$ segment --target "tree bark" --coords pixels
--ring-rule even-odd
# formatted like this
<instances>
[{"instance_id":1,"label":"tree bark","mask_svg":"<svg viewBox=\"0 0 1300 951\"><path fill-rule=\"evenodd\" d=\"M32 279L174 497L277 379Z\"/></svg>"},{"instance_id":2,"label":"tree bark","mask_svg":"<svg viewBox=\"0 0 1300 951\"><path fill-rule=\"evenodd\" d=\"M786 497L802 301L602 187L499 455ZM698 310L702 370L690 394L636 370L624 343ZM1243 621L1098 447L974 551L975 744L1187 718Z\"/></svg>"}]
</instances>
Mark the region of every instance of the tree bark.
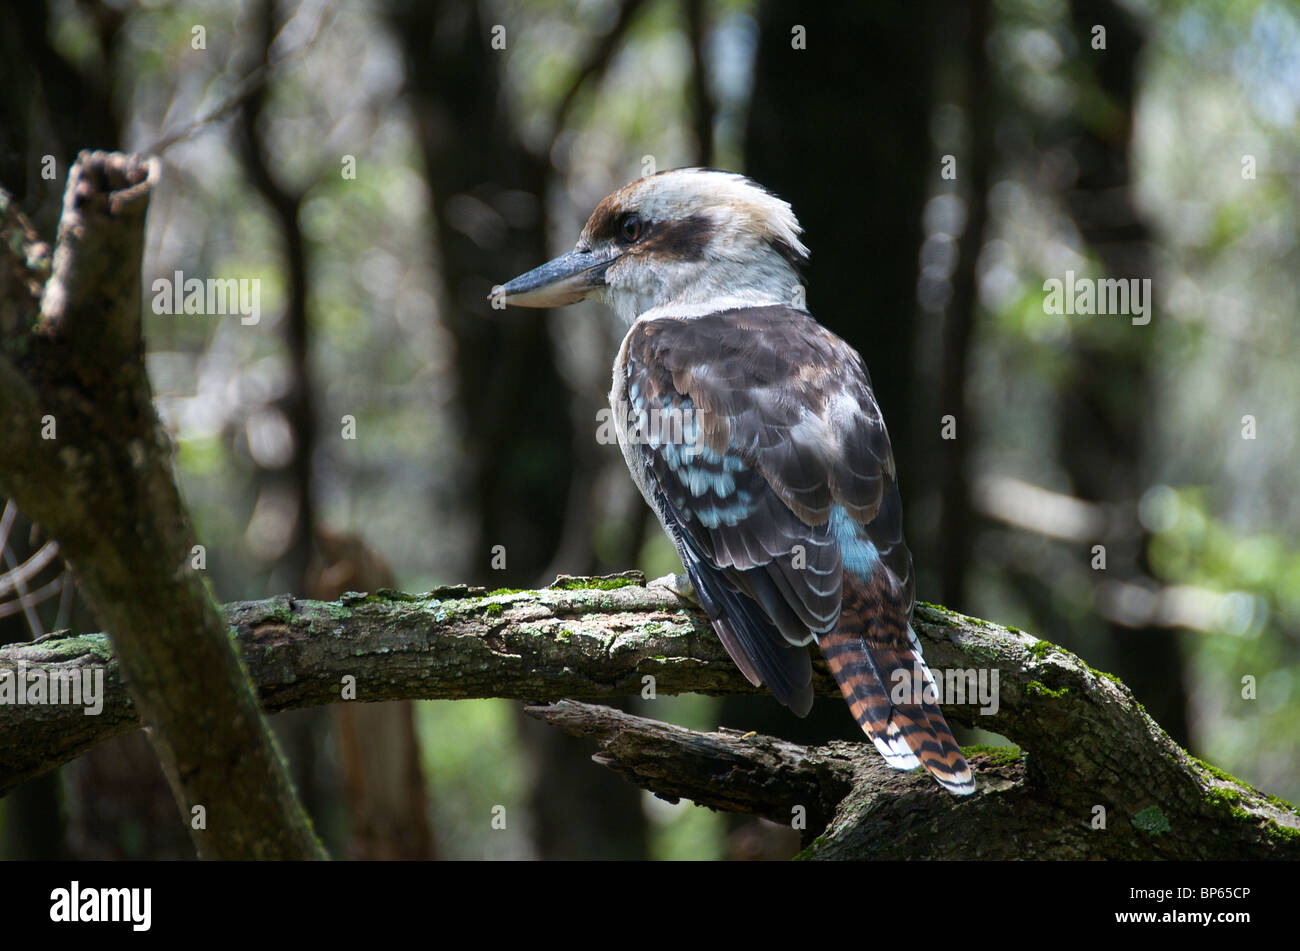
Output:
<instances>
[{"instance_id":1,"label":"tree bark","mask_svg":"<svg viewBox=\"0 0 1300 951\"><path fill-rule=\"evenodd\" d=\"M324 853L303 813L203 574L191 567L194 538L172 474L172 447L156 416L143 360L140 269L147 201L158 174L158 161L114 153L82 152L69 175L56 247L52 256L5 194L0 198L0 346L0 489L59 541L100 621L111 631L113 657L133 700L133 718L145 724L198 853L211 858L324 858Z\"/></svg>"},{"instance_id":2,"label":"tree bark","mask_svg":"<svg viewBox=\"0 0 1300 951\"><path fill-rule=\"evenodd\" d=\"M948 717L1004 734L1019 744L1019 750L970 751L979 790L970 798L951 797L923 775L894 772L866 742L805 747L765 737L697 733L621 713L572 703L531 712L604 744L597 759L657 793L790 822L801 805L808 858L1300 858L1300 817L1295 808L1191 757L1168 737L1117 679L1089 667L1077 657L1025 633L921 604L914 625L938 683L951 671L997 672L996 702L944 697ZM736 669L701 614L664 587L642 587L636 572L604 579L558 578L557 587L536 591L494 591L458 586L415 596L386 591L323 603L282 597L228 605L224 611L266 711L338 702L353 684L357 701L501 697L549 703L573 696L597 697L695 692L718 695L757 692ZM100 664L106 669L104 711L90 718L77 707L0 705L0 792L75 756L96 742L134 727L136 714L111 647L103 635L56 636L0 649L0 669L74 669ZM818 694L839 695L823 662L816 662Z\"/></svg>"}]
</instances>

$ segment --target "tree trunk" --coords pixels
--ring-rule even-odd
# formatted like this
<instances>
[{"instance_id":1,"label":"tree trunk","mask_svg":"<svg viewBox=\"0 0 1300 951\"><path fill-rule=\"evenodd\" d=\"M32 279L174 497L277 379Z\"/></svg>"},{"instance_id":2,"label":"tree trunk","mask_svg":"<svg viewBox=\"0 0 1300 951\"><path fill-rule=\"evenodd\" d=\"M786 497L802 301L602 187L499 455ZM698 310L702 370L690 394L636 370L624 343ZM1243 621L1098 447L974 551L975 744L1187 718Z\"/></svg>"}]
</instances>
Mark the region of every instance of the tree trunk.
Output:
<instances>
[{"instance_id":1,"label":"tree trunk","mask_svg":"<svg viewBox=\"0 0 1300 951\"><path fill-rule=\"evenodd\" d=\"M206 581L193 562L194 537L172 474L172 447L156 416L143 359L140 269L146 207L160 164L114 153L82 152L70 174L53 257L6 195L0 194L0 369L0 488L59 542L100 622L109 627L118 662L199 854L219 858L324 858L263 719Z\"/></svg>"}]
</instances>

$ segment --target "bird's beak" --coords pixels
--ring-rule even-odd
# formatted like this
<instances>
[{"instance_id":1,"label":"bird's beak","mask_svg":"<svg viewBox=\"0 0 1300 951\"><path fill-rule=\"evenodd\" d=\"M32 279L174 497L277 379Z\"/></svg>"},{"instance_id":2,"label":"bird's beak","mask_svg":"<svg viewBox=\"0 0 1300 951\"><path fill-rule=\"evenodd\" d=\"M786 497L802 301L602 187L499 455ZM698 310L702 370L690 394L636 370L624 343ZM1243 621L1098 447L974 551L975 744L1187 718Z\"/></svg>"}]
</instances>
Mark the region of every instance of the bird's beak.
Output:
<instances>
[{"instance_id":1,"label":"bird's beak","mask_svg":"<svg viewBox=\"0 0 1300 951\"><path fill-rule=\"evenodd\" d=\"M508 305L543 308L558 307L578 302L605 285L605 270L621 256L613 247L598 250L576 249L519 276L493 291L489 298L495 307L500 301Z\"/></svg>"}]
</instances>

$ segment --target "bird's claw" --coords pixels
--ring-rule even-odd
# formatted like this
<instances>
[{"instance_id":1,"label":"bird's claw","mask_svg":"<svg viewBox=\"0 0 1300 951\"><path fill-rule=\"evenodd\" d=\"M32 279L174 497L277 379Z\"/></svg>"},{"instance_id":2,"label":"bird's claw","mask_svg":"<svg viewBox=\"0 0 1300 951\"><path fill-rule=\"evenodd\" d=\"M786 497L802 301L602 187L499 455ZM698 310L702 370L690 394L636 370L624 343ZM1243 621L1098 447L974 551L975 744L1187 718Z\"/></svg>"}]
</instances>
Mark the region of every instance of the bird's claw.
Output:
<instances>
[{"instance_id":1,"label":"bird's claw","mask_svg":"<svg viewBox=\"0 0 1300 951\"><path fill-rule=\"evenodd\" d=\"M648 587L660 587L665 588L699 608L700 600L687 574L683 573L677 574L668 574L649 582Z\"/></svg>"}]
</instances>

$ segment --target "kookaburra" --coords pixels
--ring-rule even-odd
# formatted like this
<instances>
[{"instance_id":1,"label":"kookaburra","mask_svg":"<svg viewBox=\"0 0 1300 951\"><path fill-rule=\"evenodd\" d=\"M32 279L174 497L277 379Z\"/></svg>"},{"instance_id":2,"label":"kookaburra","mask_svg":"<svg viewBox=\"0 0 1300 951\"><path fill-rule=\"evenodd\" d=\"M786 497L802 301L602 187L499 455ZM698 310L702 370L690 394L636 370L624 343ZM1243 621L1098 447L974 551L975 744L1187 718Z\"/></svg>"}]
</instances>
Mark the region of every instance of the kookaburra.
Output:
<instances>
[{"instance_id":1,"label":"kookaburra","mask_svg":"<svg viewBox=\"0 0 1300 951\"><path fill-rule=\"evenodd\" d=\"M629 325L614 364L610 401L619 444L633 478L681 556L689 582L729 655L752 684L763 684L799 717L807 714L814 698L808 643L816 642L860 726L890 765L903 770L924 766L944 788L958 795L974 791L972 775L937 704L937 692L910 622L915 594L911 557L904 541L893 453L862 357L807 313L797 266L808 257L791 206L740 174L688 167L641 178L601 200L571 251L493 290L494 303L553 308L600 294Z\"/></svg>"}]
</instances>

